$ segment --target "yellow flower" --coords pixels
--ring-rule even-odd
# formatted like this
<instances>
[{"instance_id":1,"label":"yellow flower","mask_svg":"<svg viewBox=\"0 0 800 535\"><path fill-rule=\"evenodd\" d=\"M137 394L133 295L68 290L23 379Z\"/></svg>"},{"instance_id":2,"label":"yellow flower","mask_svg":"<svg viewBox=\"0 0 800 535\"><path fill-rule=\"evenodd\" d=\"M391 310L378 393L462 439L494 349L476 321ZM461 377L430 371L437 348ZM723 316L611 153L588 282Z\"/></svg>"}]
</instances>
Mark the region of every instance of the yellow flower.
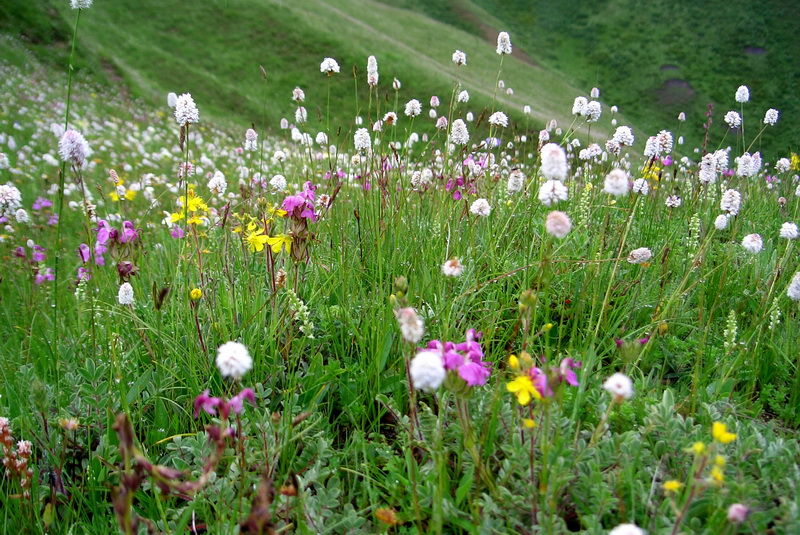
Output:
<instances>
[{"instance_id":1,"label":"yellow flower","mask_svg":"<svg viewBox=\"0 0 800 535\"><path fill-rule=\"evenodd\" d=\"M794 171L800 171L800 157L797 153L792 153L791 158L791 170Z\"/></svg>"},{"instance_id":2,"label":"yellow flower","mask_svg":"<svg viewBox=\"0 0 800 535\"><path fill-rule=\"evenodd\" d=\"M725 424L721 422L714 422L712 426L712 437L717 441L723 444L727 444L733 441L737 438L736 434L728 432Z\"/></svg>"},{"instance_id":3,"label":"yellow flower","mask_svg":"<svg viewBox=\"0 0 800 535\"><path fill-rule=\"evenodd\" d=\"M692 444L691 448L692 452L696 455L703 455L706 451L706 446L702 441L698 441Z\"/></svg>"},{"instance_id":4,"label":"yellow flower","mask_svg":"<svg viewBox=\"0 0 800 535\"><path fill-rule=\"evenodd\" d=\"M198 225L203 224L204 220L201 216L197 214L193 214L187 221L187 224L192 225Z\"/></svg>"},{"instance_id":5,"label":"yellow flower","mask_svg":"<svg viewBox=\"0 0 800 535\"><path fill-rule=\"evenodd\" d=\"M245 239L251 252L259 252L263 250L266 243L269 238L270 237L265 234L263 229L256 230L258 231L248 233Z\"/></svg>"},{"instance_id":6,"label":"yellow flower","mask_svg":"<svg viewBox=\"0 0 800 535\"><path fill-rule=\"evenodd\" d=\"M710 476L715 482L720 483L724 482L724 474L721 468L717 466L713 466L710 471Z\"/></svg>"},{"instance_id":7,"label":"yellow flower","mask_svg":"<svg viewBox=\"0 0 800 535\"><path fill-rule=\"evenodd\" d=\"M533 399L541 400L542 398L541 394L535 388L530 377L526 375L522 375L507 384L507 390L517 396L517 400L520 405L526 405Z\"/></svg>"},{"instance_id":8,"label":"yellow flower","mask_svg":"<svg viewBox=\"0 0 800 535\"><path fill-rule=\"evenodd\" d=\"M531 429L535 427L536 425L535 421L529 418L525 418L524 420L523 418L523 424L525 428Z\"/></svg>"},{"instance_id":9,"label":"yellow flower","mask_svg":"<svg viewBox=\"0 0 800 535\"><path fill-rule=\"evenodd\" d=\"M509 367L513 370L518 370L520 366L519 360L517 356L513 354L509 356L508 363Z\"/></svg>"},{"instance_id":10,"label":"yellow flower","mask_svg":"<svg viewBox=\"0 0 800 535\"><path fill-rule=\"evenodd\" d=\"M137 194L137 191L129 189L125 191L125 198L130 201L134 200Z\"/></svg>"},{"instance_id":11,"label":"yellow flower","mask_svg":"<svg viewBox=\"0 0 800 535\"><path fill-rule=\"evenodd\" d=\"M677 492L683 485L682 483L676 480L668 480L662 484L664 491L669 492Z\"/></svg>"},{"instance_id":12,"label":"yellow flower","mask_svg":"<svg viewBox=\"0 0 800 535\"><path fill-rule=\"evenodd\" d=\"M552 323L546 323L543 328L544 332L548 332L549 331L553 328L554 324Z\"/></svg>"},{"instance_id":13,"label":"yellow flower","mask_svg":"<svg viewBox=\"0 0 800 535\"><path fill-rule=\"evenodd\" d=\"M292 238L285 234L279 234L273 237L268 237L266 241L271 247L273 253L280 253L282 246L288 254L291 252Z\"/></svg>"},{"instance_id":14,"label":"yellow flower","mask_svg":"<svg viewBox=\"0 0 800 535\"><path fill-rule=\"evenodd\" d=\"M288 212L284 210L277 207L278 206L269 205L266 212L273 216L280 217L284 217L286 216Z\"/></svg>"},{"instance_id":15,"label":"yellow flower","mask_svg":"<svg viewBox=\"0 0 800 535\"><path fill-rule=\"evenodd\" d=\"M657 166L653 165L643 171L642 176L643 178L658 181L660 177L659 174L661 168Z\"/></svg>"},{"instance_id":16,"label":"yellow flower","mask_svg":"<svg viewBox=\"0 0 800 535\"><path fill-rule=\"evenodd\" d=\"M183 219L186 215L186 214L183 210L182 212L178 212L170 214L170 222L172 223L176 223Z\"/></svg>"},{"instance_id":17,"label":"yellow flower","mask_svg":"<svg viewBox=\"0 0 800 535\"><path fill-rule=\"evenodd\" d=\"M717 455L715 458L715 465L720 467L724 467L726 463L726 461L725 457L721 455Z\"/></svg>"},{"instance_id":18,"label":"yellow flower","mask_svg":"<svg viewBox=\"0 0 800 535\"><path fill-rule=\"evenodd\" d=\"M192 300L199 300L202 296L202 290L199 288L195 288L191 290L189 295Z\"/></svg>"}]
</instances>

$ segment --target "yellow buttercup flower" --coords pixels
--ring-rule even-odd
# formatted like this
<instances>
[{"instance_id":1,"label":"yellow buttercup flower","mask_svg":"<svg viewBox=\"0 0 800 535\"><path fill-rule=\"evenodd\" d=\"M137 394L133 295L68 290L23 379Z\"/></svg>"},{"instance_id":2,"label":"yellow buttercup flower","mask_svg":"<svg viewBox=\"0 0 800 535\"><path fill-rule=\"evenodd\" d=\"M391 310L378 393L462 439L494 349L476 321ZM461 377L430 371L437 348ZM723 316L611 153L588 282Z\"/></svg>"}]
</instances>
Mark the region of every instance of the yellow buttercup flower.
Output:
<instances>
[{"instance_id":1,"label":"yellow buttercup flower","mask_svg":"<svg viewBox=\"0 0 800 535\"><path fill-rule=\"evenodd\" d=\"M706 451L706 444L700 441L698 441L692 444L691 448L692 452L696 455L703 455Z\"/></svg>"},{"instance_id":2,"label":"yellow buttercup flower","mask_svg":"<svg viewBox=\"0 0 800 535\"><path fill-rule=\"evenodd\" d=\"M529 418L525 418L524 420L523 418L523 424L525 428L531 429L535 427L536 425L535 421Z\"/></svg>"},{"instance_id":3,"label":"yellow buttercup flower","mask_svg":"<svg viewBox=\"0 0 800 535\"><path fill-rule=\"evenodd\" d=\"M736 434L728 432L725 424L721 422L714 422L712 426L712 437L717 441L723 444L727 444L733 441L737 438Z\"/></svg>"},{"instance_id":4,"label":"yellow buttercup flower","mask_svg":"<svg viewBox=\"0 0 800 535\"><path fill-rule=\"evenodd\" d=\"M720 467L724 467L726 463L726 461L725 457L721 455L717 455L715 458L715 465Z\"/></svg>"},{"instance_id":5,"label":"yellow buttercup flower","mask_svg":"<svg viewBox=\"0 0 800 535\"><path fill-rule=\"evenodd\" d=\"M676 480L668 480L662 484L663 489L667 492L677 492L684 484Z\"/></svg>"},{"instance_id":6,"label":"yellow buttercup flower","mask_svg":"<svg viewBox=\"0 0 800 535\"><path fill-rule=\"evenodd\" d=\"M522 375L507 384L507 390L516 395L518 403L521 405L526 405L533 399L541 400L542 398L541 394L535 388L530 377L526 375Z\"/></svg>"},{"instance_id":7,"label":"yellow buttercup flower","mask_svg":"<svg viewBox=\"0 0 800 535\"><path fill-rule=\"evenodd\" d=\"M259 252L263 250L266 243L269 238L270 237L265 234L263 229L258 229L257 231L251 232L247 234L245 240L248 245L250 252Z\"/></svg>"},{"instance_id":8,"label":"yellow buttercup flower","mask_svg":"<svg viewBox=\"0 0 800 535\"><path fill-rule=\"evenodd\" d=\"M520 366L520 363L518 358L516 355L512 354L511 356L510 354L508 361L509 367L513 370L518 370Z\"/></svg>"},{"instance_id":9,"label":"yellow buttercup flower","mask_svg":"<svg viewBox=\"0 0 800 535\"><path fill-rule=\"evenodd\" d=\"M200 299L202 296L202 290L199 288L195 288L190 291L190 298L195 301Z\"/></svg>"},{"instance_id":10,"label":"yellow buttercup flower","mask_svg":"<svg viewBox=\"0 0 800 535\"><path fill-rule=\"evenodd\" d=\"M710 475L713 480L718 483L724 483L724 474L721 468L715 465L710 469Z\"/></svg>"}]
</instances>

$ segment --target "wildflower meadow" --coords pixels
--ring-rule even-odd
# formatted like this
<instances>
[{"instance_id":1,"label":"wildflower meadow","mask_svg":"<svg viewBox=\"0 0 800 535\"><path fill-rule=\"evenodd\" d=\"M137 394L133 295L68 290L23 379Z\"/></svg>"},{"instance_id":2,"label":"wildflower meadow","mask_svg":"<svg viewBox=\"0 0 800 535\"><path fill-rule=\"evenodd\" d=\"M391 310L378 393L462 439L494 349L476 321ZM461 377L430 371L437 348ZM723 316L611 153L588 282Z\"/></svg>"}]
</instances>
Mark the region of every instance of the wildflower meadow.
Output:
<instances>
[{"instance_id":1,"label":"wildflower meadow","mask_svg":"<svg viewBox=\"0 0 800 535\"><path fill-rule=\"evenodd\" d=\"M0 124L0 371L0 532L76 534L278 534L472 533L487 534L800 534L800 256L800 160L795 139L762 146L787 120L750 85L746 72L706 114L681 112L652 132L637 129L597 87L569 95L555 118L534 103L511 107L514 35L500 30L495 41L452 48L437 82L444 92L418 89L378 54L345 63L334 48L305 66L312 84L298 84L244 122L218 113L222 103L201 100L202 87L180 81L156 105L77 76L82 27L97 8L91 0L67 0L72 25L66 65L44 65L19 39L2 36ZM249 71L264 88L273 83L273 66L253 64ZM473 53L491 67L486 76L471 73Z\"/></svg>"}]
</instances>

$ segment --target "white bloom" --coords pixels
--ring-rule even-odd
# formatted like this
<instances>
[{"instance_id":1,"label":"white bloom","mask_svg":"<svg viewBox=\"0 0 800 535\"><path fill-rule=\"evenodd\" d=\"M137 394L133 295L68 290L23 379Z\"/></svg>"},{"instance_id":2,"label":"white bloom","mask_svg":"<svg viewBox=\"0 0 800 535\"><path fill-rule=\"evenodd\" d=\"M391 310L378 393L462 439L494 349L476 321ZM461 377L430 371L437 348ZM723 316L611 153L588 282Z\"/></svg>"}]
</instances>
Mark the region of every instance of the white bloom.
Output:
<instances>
[{"instance_id":1,"label":"white bloom","mask_svg":"<svg viewBox=\"0 0 800 535\"><path fill-rule=\"evenodd\" d=\"M680 196L676 195L671 195L666 198L665 202L665 206L669 207L670 208L675 208L679 207L682 203L682 200Z\"/></svg>"},{"instance_id":2,"label":"white bloom","mask_svg":"<svg viewBox=\"0 0 800 535\"><path fill-rule=\"evenodd\" d=\"M474 120L474 116L472 112L470 111L471 112L467 112L467 113L465 116L466 121L471 122Z\"/></svg>"},{"instance_id":3,"label":"white bloom","mask_svg":"<svg viewBox=\"0 0 800 535\"><path fill-rule=\"evenodd\" d=\"M800 301L800 272L796 272L787 288L787 296L791 299L795 301Z\"/></svg>"},{"instance_id":4,"label":"white bloom","mask_svg":"<svg viewBox=\"0 0 800 535\"><path fill-rule=\"evenodd\" d=\"M673 138L672 134L668 131L662 130L655 136L659 154L667 154L671 153L673 146Z\"/></svg>"},{"instance_id":5,"label":"white bloom","mask_svg":"<svg viewBox=\"0 0 800 535\"><path fill-rule=\"evenodd\" d=\"M176 93L172 92L169 92L167 96L167 101L168 107L173 108L176 106L177 102L177 97Z\"/></svg>"},{"instance_id":6,"label":"white bloom","mask_svg":"<svg viewBox=\"0 0 800 535\"><path fill-rule=\"evenodd\" d=\"M714 225L717 230L723 230L728 227L729 217L727 214L719 214L714 221Z\"/></svg>"},{"instance_id":7,"label":"white bloom","mask_svg":"<svg viewBox=\"0 0 800 535\"><path fill-rule=\"evenodd\" d=\"M488 121L490 125L499 126L504 128L508 126L508 118L505 113L501 112L502 111L497 111L490 116Z\"/></svg>"},{"instance_id":8,"label":"white bloom","mask_svg":"<svg viewBox=\"0 0 800 535\"><path fill-rule=\"evenodd\" d=\"M401 88L401 82L396 78L394 78L393 81L392 85L394 90L397 91Z\"/></svg>"},{"instance_id":9,"label":"white bloom","mask_svg":"<svg viewBox=\"0 0 800 535\"><path fill-rule=\"evenodd\" d=\"M787 158L781 158L776 162L775 166L776 172L781 173L787 172L791 166L790 160Z\"/></svg>"},{"instance_id":10,"label":"white bloom","mask_svg":"<svg viewBox=\"0 0 800 535\"><path fill-rule=\"evenodd\" d=\"M371 143L369 131L365 128L359 128L354 135L354 141L355 149L359 151L367 151L371 148Z\"/></svg>"},{"instance_id":11,"label":"white bloom","mask_svg":"<svg viewBox=\"0 0 800 535\"><path fill-rule=\"evenodd\" d=\"M134 296L133 289L130 283L126 282L121 284L118 291L118 301L120 305L133 305L134 301Z\"/></svg>"},{"instance_id":12,"label":"white bloom","mask_svg":"<svg viewBox=\"0 0 800 535\"><path fill-rule=\"evenodd\" d=\"M31 220L27 211L21 208L16 210L14 217L18 223L27 223ZM795 231L796 233L796 226Z\"/></svg>"},{"instance_id":13,"label":"white bloom","mask_svg":"<svg viewBox=\"0 0 800 535\"><path fill-rule=\"evenodd\" d=\"M521 191L524 185L525 178L525 174L517 168L513 168L509 174L507 185L507 192L510 194L517 193Z\"/></svg>"},{"instance_id":14,"label":"white bloom","mask_svg":"<svg viewBox=\"0 0 800 535\"><path fill-rule=\"evenodd\" d=\"M630 399L633 395L633 385L631 379L627 376L621 373L615 373L603 383L603 388L614 396L619 399ZM621 531L617 533L629 533ZM617 529L622 526L618 526Z\"/></svg>"},{"instance_id":15,"label":"white bloom","mask_svg":"<svg viewBox=\"0 0 800 535\"><path fill-rule=\"evenodd\" d=\"M538 138L539 142L540 145L549 141L550 137L549 131L545 129L541 130L540 130Z\"/></svg>"},{"instance_id":16,"label":"white bloom","mask_svg":"<svg viewBox=\"0 0 800 535\"><path fill-rule=\"evenodd\" d=\"M623 196L627 194L629 190L629 182L627 173L623 170L618 168L611 170L605 178L603 191L615 196Z\"/></svg>"},{"instance_id":17,"label":"white bloom","mask_svg":"<svg viewBox=\"0 0 800 535\"><path fill-rule=\"evenodd\" d=\"M316 143L320 145L327 145L328 143L328 138L326 133L324 132L318 132L315 138Z\"/></svg>"},{"instance_id":18,"label":"white bloom","mask_svg":"<svg viewBox=\"0 0 800 535\"><path fill-rule=\"evenodd\" d=\"M59 142L59 154L62 160L80 166L84 163L86 159L91 153L88 143L82 134L74 130L70 129L63 134Z\"/></svg>"},{"instance_id":19,"label":"white bloom","mask_svg":"<svg viewBox=\"0 0 800 535\"><path fill-rule=\"evenodd\" d=\"M532 110L530 105L524 105L523 108L523 113L526 115L530 115Z\"/></svg>"},{"instance_id":20,"label":"white bloom","mask_svg":"<svg viewBox=\"0 0 800 535\"><path fill-rule=\"evenodd\" d=\"M566 213L559 211L552 211L547 215L545 225L546 231L551 235L557 238L561 239L567 236L572 227L571 221Z\"/></svg>"},{"instance_id":21,"label":"white bloom","mask_svg":"<svg viewBox=\"0 0 800 535\"><path fill-rule=\"evenodd\" d=\"M597 122L601 116L602 110L600 103L596 101L590 101L584 108L582 113L586 118L588 122Z\"/></svg>"},{"instance_id":22,"label":"white bloom","mask_svg":"<svg viewBox=\"0 0 800 535\"><path fill-rule=\"evenodd\" d=\"M459 66L466 65L467 61L466 54L459 50L455 50L452 55L452 62Z\"/></svg>"},{"instance_id":23,"label":"white bloom","mask_svg":"<svg viewBox=\"0 0 800 535\"><path fill-rule=\"evenodd\" d=\"M276 191L280 192L284 191L287 187L287 181L285 177L280 174L275 174L271 179L269 183L272 188Z\"/></svg>"},{"instance_id":24,"label":"white bloom","mask_svg":"<svg viewBox=\"0 0 800 535\"><path fill-rule=\"evenodd\" d=\"M723 194L720 201L720 209L734 216L738 214L741 206L741 196L739 192L732 189L728 189Z\"/></svg>"},{"instance_id":25,"label":"white bloom","mask_svg":"<svg viewBox=\"0 0 800 535\"><path fill-rule=\"evenodd\" d=\"M797 224L790 222L786 222L782 224L779 234L781 238L788 239L797 239L799 234Z\"/></svg>"},{"instance_id":26,"label":"white bloom","mask_svg":"<svg viewBox=\"0 0 800 535\"><path fill-rule=\"evenodd\" d=\"M470 207L470 212L475 215L483 217L489 216L491 212L491 207L486 199L482 198L478 198L472 203Z\"/></svg>"},{"instance_id":27,"label":"white bloom","mask_svg":"<svg viewBox=\"0 0 800 535\"><path fill-rule=\"evenodd\" d=\"M87 9L92 6L93 0L70 0L71 8L74 9Z\"/></svg>"},{"instance_id":28,"label":"white bloom","mask_svg":"<svg viewBox=\"0 0 800 535\"><path fill-rule=\"evenodd\" d=\"M632 131L630 127L626 126L618 126L612 138L612 139L621 145L626 146L632 146L634 142L634 136Z\"/></svg>"},{"instance_id":29,"label":"white bloom","mask_svg":"<svg viewBox=\"0 0 800 535\"><path fill-rule=\"evenodd\" d=\"M637 178L633 183L632 189L634 193L640 194L644 196L648 194L649 190L649 184L646 179L642 178Z\"/></svg>"},{"instance_id":30,"label":"white bloom","mask_svg":"<svg viewBox=\"0 0 800 535\"><path fill-rule=\"evenodd\" d=\"M497 45L496 52L501 55L506 54L512 54L512 46L508 32L499 32L497 39Z\"/></svg>"},{"instance_id":31,"label":"white bloom","mask_svg":"<svg viewBox=\"0 0 800 535\"><path fill-rule=\"evenodd\" d=\"M424 322L412 307L406 307L395 310L395 316L397 320L404 340L413 344L417 344L422 338L424 334Z\"/></svg>"},{"instance_id":32,"label":"white bloom","mask_svg":"<svg viewBox=\"0 0 800 535\"><path fill-rule=\"evenodd\" d=\"M546 206L550 206L560 201L566 201L568 197L568 191L566 186L560 180L548 180L541 185L538 194L538 199Z\"/></svg>"},{"instance_id":33,"label":"white bloom","mask_svg":"<svg viewBox=\"0 0 800 535\"><path fill-rule=\"evenodd\" d=\"M583 96L579 96L574 99L572 110L572 115L584 115L584 111L589 101Z\"/></svg>"},{"instance_id":34,"label":"white bloom","mask_svg":"<svg viewBox=\"0 0 800 535\"><path fill-rule=\"evenodd\" d=\"M725 171L728 167L729 161L729 156L728 149L720 149L714 152L714 156L717 162L717 170L721 172Z\"/></svg>"},{"instance_id":35,"label":"white bloom","mask_svg":"<svg viewBox=\"0 0 800 535\"><path fill-rule=\"evenodd\" d=\"M303 89L299 87L295 87L292 92L292 99L296 102L301 103L299 102L304 102L305 98L305 94Z\"/></svg>"},{"instance_id":36,"label":"white bloom","mask_svg":"<svg viewBox=\"0 0 800 535\"><path fill-rule=\"evenodd\" d=\"M454 277L459 277L463 273L464 267L458 258L454 257L444 262L441 268L442 272L445 276Z\"/></svg>"},{"instance_id":37,"label":"white bloom","mask_svg":"<svg viewBox=\"0 0 800 535\"><path fill-rule=\"evenodd\" d=\"M436 108L440 105L440 101L438 97L438 96L433 95L430 99L430 105L432 108Z\"/></svg>"},{"instance_id":38,"label":"white bloom","mask_svg":"<svg viewBox=\"0 0 800 535\"><path fill-rule=\"evenodd\" d=\"M180 125L184 125L188 123L199 123L199 111L190 93L184 93L177 98L174 113L175 121Z\"/></svg>"},{"instance_id":39,"label":"white bloom","mask_svg":"<svg viewBox=\"0 0 800 535\"><path fill-rule=\"evenodd\" d=\"M377 62L376 57L372 55L368 57L367 64L367 82L369 86L373 87L377 85L379 80L379 76Z\"/></svg>"},{"instance_id":40,"label":"white bloom","mask_svg":"<svg viewBox=\"0 0 800 535\"><path fill-rule=\"evenodd\" d=\"M323 60L320 65L320 72L326 74L330 76L335 73L339 73L340 69L339 65L335 59L327 57Z\"/></svg>"},{"instance_id":41,"label":"white bloom","mask_svg":"<svg viewBox=\"0 0 800 535\"><path fill-rule=\"evenodd\" d=\"M406 116L412 117L416 117L420 114L422 109L421 104L417 99L411 99L405 104L405 108L404 112Z\"/></svg>"},{"instance_id":42,"label":"white bloom","mask_svg":"<svg viewBox=\"0 0 800 535\"><path fill-rule=\"evenodd\" d=\"M437 119L435 126L438 130L444 130L446 129L448 124L447 119L447 117L443 116L442 116Z\"/></svg>"},{"instance_id":43,"label":"white bloom","mask_svg":"<svg viewBox=\"0 0 800 535\"><path fill-rule=\"evenodd\" d=\"M452 124L451 132L450 137L450 142L456 145L466 145L469 140L469 134L466 125L462 119L456 119Z\"/></svg>"},{"instance_id":44,"label":"white bloom","mask_svg":"<svg viewBox=\"0 0 800 535\"><path fill-rule=\"evenodd\" d=\"M717 172L716 174L717 165L717 161L713 153L709 153L704 155L701 161L698 175L698 179L701 183L708 184L713 184L716 180Z\"/></svg>"},{"instance_id":45,"label":"white bloom","mask_svg":"<svg viewBox=\"0 0 800 535\"><path fill-rule=\"evenodd\" d=\"M307 112L306 107L300 106L295 110L295 122L299 124L305 123L307 120Z\"/></svg>"},{"instance_id":46,"label":"white bloom","mask_svg":"<svg viewBox=\"0 0 800 535\"><path fill-rule=\"evenodd\" d=\"M621 524L613 528L609 533L609 535L644 535L645 533L643 530L634 524Z\"/></svg>"},{"instance_id":47,"label":"white bloom","mask_svg":"<svg viewBox=\"0 0 800 535\"><path fill-rule=\"evenodd\" d=\"M542 147L540 155L541 161L541 174L548 180L558 180L563 181L567 178L568 168L566 153L558 144L552 143L547 143Z\"/></svg>"},{"instance_id":48,"label":"white bloom","mask_svg":"<svg viewBox=\"0 0 800 535\"><path fill-rule=\"evenodd\" d=\"M628 256L627 261L632 264L640 264L644 263L648 261L652 258L652 252L649 248L641 247L631 251Z\"/></svg>"},{"instance_id":49,"label":"white bloom","mask_svg":"<svg viewBox=\"0 0 800 535\"><path fill-rule=\"evenodd\" d=\"M10 214L21 207L22 199L21 193L17 187L10 183L0 185L0 215Z\"/></svg>"},{"instance_id":50,"label":"white bloom","mask_svg":"<svg viewBox=\"0 0 800 535\"><path fill-rule=\"evenodd\" d=\"M224 175L221 171L217 170L207 184L208 189L213 193L220 195L224 194L227 188L227 182Z\"/></svg>"},{"instance_id":51,"label":"white bloom","mask_svg":"<svg viewBox=\"0 0 800 535\"><path fill-rule=\"evenodd\" d=\"M735 94L735 98L736 102L741 103L747 103L749 100L749 90L747 86L742 85L738 87Z\"/></svg>"},{"instance_id":52,"label":"white bloom","mask_svg":"<svg viewBox=\"0 0 800 535\"><path fill-rule=\"evenodd\" d=\"M446 376L446 372L442 357L438 352L431 350L423 350L416 354L410 363L409 372L413 386L416 389L428 392L432 392L436 390L440 387Z\"/></svg>"},{"instance_id":53,"label":"white bloom","mask_svg":"<svg viewBox=\"0 0 800 535\"><path fill-rule=\"evenodd\" d=\"M680 112L678 115L678 120L681 122L685 122L686 118L685 112Z\"/></svg>"},{"instance_id":54,"label":"white bloom","mask_svg":"<svg viewBox=\"0 0 800 535\"><path fill-rule=\"evenodd\" d=\"M457 96L457 102L462 103L466 103L468 102L470 97L468 92L465 90L461 90Z\"/></svg>"},{"instance_id":55,"label":"white bloom","mask_svg":"<svg viewBox=\"0 0 800 535\"><path fill-rule=\"evenodd\" d=\"M730 128L738 128L741 124L741 117L738 112L734 111L728 111L724 117L724 122L727 123Z\"/></svg>"},{"instance_id":56,"label":"white bloom","mask_svg":"<svg viewBox=\"0 0 800 535\"><path fill-rule=\"evenodd\" d=\"M248 128L245 134L245 138L244 149L250 151L255 151L257 148L257 134L255 130L251 128Z\"/></svg>"},{"instance_id":57,"label":"white bloom","mask_svg":"<svg viewBox=\"0 0 800 535\"><path fill-rule=\"evenodd\" d=\"M766 111L764 116L763 123L767 125L775 125L779 118L779 110L770 108Z\"/></svg>"},{"instance_id":58,"label":"white bloom","mask_svg":"<svg viewBox=\"0 0 800 535\"><path fill-rule=\"evenodd\" d=\"M760 235L755 233L747 235L743 238L741 244L744 249L753 254L757 254L762 250L763 246L763 241Z\"/></svg>"},{"instance_id":59,"label":"white bloom","mask_svg":"<svg viewBox=\"0 0 800 535\"><path fill-rule=\"evenodd\" d=\"M590 96L592 99L596 99L599 98L600 94L600 92L599 88L595 87L593 87L590 92Z\"/></svg>"},{"instance_id":60,"label":"white bloom","mask_svg":"<svg viewBox=\"0 0 800 535\"><path fill-rule=\"evenodd\" d=\"M230 341L220 346L217 351L216 364L222 376L238 380L252 368L252 358L249 353L247 348L242 344L234 341Z\"/></svg>"}]
</instances>

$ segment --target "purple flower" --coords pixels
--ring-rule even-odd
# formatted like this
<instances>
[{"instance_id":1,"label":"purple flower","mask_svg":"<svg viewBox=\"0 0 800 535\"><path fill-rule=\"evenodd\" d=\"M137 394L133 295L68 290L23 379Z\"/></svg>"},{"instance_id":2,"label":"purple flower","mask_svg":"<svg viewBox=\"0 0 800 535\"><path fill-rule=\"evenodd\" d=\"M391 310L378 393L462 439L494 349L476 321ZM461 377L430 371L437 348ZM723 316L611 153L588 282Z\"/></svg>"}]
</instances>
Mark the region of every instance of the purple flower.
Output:
<instances>
[{"instance_id":1,"label":"purple flower","mask_svg":"<svg viewBox=\"0 0 800 535\"><path fill-rule=\"evenodd\" d=\"M44 262L46 257L45 250L42 246L34 244L33 246L32 261L39 263Z\"/></svg>"},{"instance_id":2,"label":"purple flower","mask_svg":"<svg viewBox=\"0 0 800 535\"><path fill-rule=\"evenodd\" d=\"M537 367L533 367L528 372L532 382L537 391L544 397L549 397L553 395L553 392L548 383L547 374Z\"/></svg>"},{"instance_id":3,"label":"purple flower","mask_svg":"<svg viewBox=\"0 0 800 535\"><path fill-rule=\"evenodd\" d=\"M15 248L13 253L15 257L23 258L23 259L27 257L24 247L20 246L19 246Z\"/></svg>"},{"instance_id":4,"label":"purple flower","mask_svg":"<svg viewBox=\"0 0 800 535\"><path fill-rule=\"evenodd\" d=\"M204 392L197 396L194 402L194 417L197 418L201 410L210 415L216 415L216 410L222 401L220 398L209 396L209 390L205 390Z\"/></svg>"},{"instance_id":5,"label":"purple flower","mask_svg":"<svg viewBox=\"0 0 800 535\"><path fill-rule=\"evenodd\" d=\"M111 237L111 231L114 230L108 223L106 220L100 220L98 223L96 244L103 245L107 243Z\"/></svg>"},{"instance_id":6,"label":"purple flower","mask_svg":"<svg viewBox=\"0 0 800 535\"><path fill-rule=\"evenodd\" d=\"M466 337L466 341L461 343L445 342L434 340L428 343L427 348L437 350L442 354L444 368L449 371L455 371L461 379L465 381L469 386L476 386L485 384L490 374L489 364L482 360L484 355L481 346L477 341L482 335L473 329L468 329Z\"/></svg>"},{"instance_id":7,"label":"purple flower","mask_svg":"<svg viewBox=\"0 0 800 535\"><path fill-rule=\"evenodd\" d=\"M452 194L452 198L457 201L460 200L461 200L462 196L461 192L458 190L457 190Z\"/></svg>"},{"instance_id":8,"label":"purple flower","mask_svg":"<svg viewBox=\"0 0 800 535\"><path fill-rule=\"evenodd\" d=\"M288 212L289 216L297 220L302 219L309 219L314 222L318 221L314 206L315 194L315 186L308 180L304 185L304 190L300 193L286 197L282 204L282 209Z\"/></svg>"},{"instance_id":9,"label":"purple flower","mask_svg":"<svg viewBox=\"0 0 800 535\"><path fill-rule=\"evenodd\" d=\"M578 386L578 382L576 373L573 370L580 368L582 364L569 357L567 357L561 361L559 369L559 374L562 379L572 386Z\"/></svg>"},{"instance_id":10,"label":"purple flower","mask_svg":"<svg viewBox=\"0 0 800 535\"><path fill-rule=\"evenodd\" d=\"M79 247L77 252L79 257L84 264L90 261L91 255L91 251L88 245L82 242Z\"/></svg>"},{"instance_id":11,"label":"purple flower","mask_svg":"<svg viewBox=\"0 0 800 535\"><path fill-rule=\"evenodd\" d=\"M664 166L668 166L672 165L673 161L671 157L669 156L667 156L661 159L662 163Z\"/></svg>"},{"instance_id":12,"label":"purple flower","mask_svg":"<svg viewBox=\"0 0 800 535\"><path fill-rule=\"evenodd\" d=\"M243 403L245 400L249 401L252 405L256 405L255 399L255 395L253 390L249 388L245 388L238 394L232 398L228 402L231 411L237 414L241 413L243 409Z\"/></svg>"},{"instance_id":13,"label":"purple flower","mask_svg":"<svg viewBox=\"0 0 800 535\"><path fill-rule=\"evenodd\" d=\"M131 221L127 220L123 222L123 229L121 234L119 237L119 243L127 243L135 241L139 237L138 232Z\"/></svg>"},{"instance_id":14,"label":"purple flower","mask_svg":"<svg viewBox=\"0 0 800 535\"><path fill-rule=\"evenodd\" d=\"M91 275L90 271L86 268L82 266L78 268L77 273L77 278L78 282L83 281L87 281L91 279Z\"/></svg>"},{"instance_id":15,"label":"purple flower","mask_svg":"<svg viewBox=\"0 0 800 535\"><path fill-rule=\"evenodd\" d=\"M38 197L31 206L34 211L38 211L44 208L50 207L54 204L49 200L42 197Z\"/></svg>"},{"instance_id":16,"label":"purple flower","mask_svg":"<svg viewBox=\"0 0 800 535\"><path fill-rule=\"evenodd\" d=\"M34 281L36 285L40 285L47 281L53 281L55 277L52 269L50 268L45 268L47 269L41 270L37 273L35 277L35 281Z\"/></svg>"},{"instance_id":17,"label":"purple flower","mask_svg":"<svg viewBox=\"0 0 800 535\"><path fill-rule=\"evenodd\" d=\"M57 214L53 214L49 216L48 221L48 225L53 226L57 224L58 222L58 216Z\"/></svg>"},{"instance_id":18,"label":"purple flower","mask_svg":"<svg viewBox=\"0 0 800 535\"><path fill-rule=\"evenodd\" d=\"M185 232L180 226L176 225L174 225L171 230L170 233L171 237L175 239L180 239L184 238L185 234Z\"/></svg>"}]
</instances>

